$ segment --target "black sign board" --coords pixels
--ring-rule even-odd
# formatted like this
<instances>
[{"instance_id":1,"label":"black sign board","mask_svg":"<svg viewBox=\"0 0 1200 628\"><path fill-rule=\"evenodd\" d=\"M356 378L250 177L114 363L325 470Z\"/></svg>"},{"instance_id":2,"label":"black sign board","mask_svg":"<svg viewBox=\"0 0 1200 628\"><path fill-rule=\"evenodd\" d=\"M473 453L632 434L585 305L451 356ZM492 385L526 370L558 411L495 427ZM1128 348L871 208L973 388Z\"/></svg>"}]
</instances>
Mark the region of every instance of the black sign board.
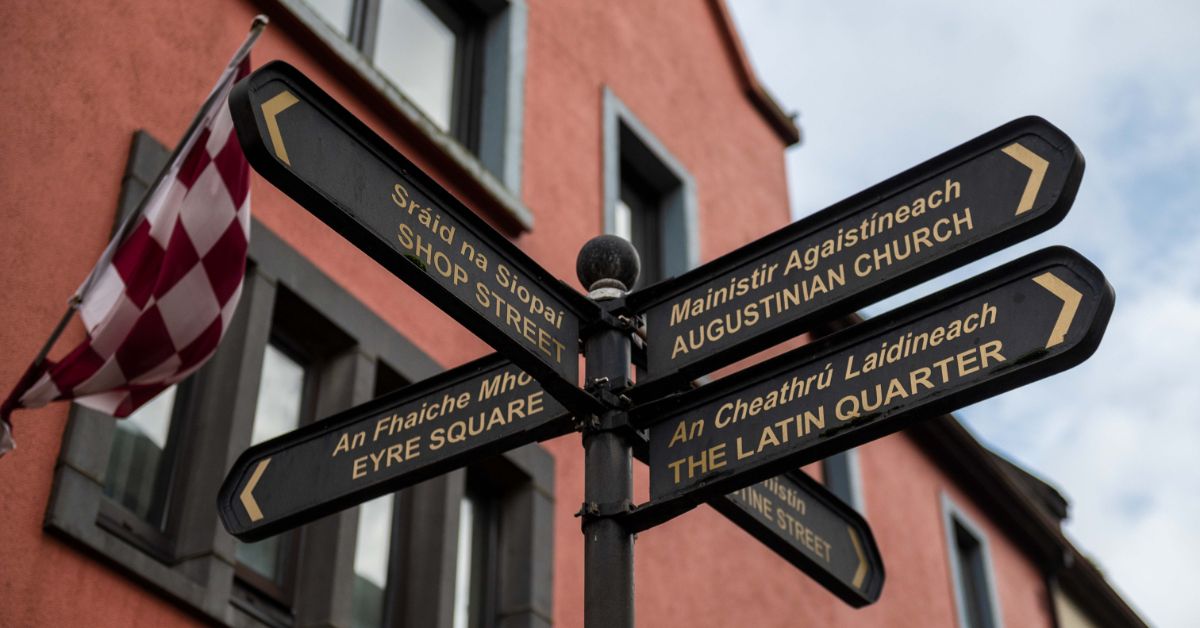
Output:
<instances>
[{"instance_id":1,"label":"black sign board","mask_svg":"<svg viewBox=\"0 0 1200 628\"><path fill-rule=\"evenodd\" d=\"M249 162L261 175L499 351L503 352L563 401L591 402L578 387L579 322L594 313L595 305L548 273L296 69L278 60L263 67L236 85L230 96L230 108L239 139Z\"/></svg>"},{"instance_id":2,"label":"black sign board","mask_svg":"<svg viewBox=\"0 0 1200 628\"><path fill-rule=\"evenodd\" d=\"M252 542L458 468L489 455L572 431L568 411L529 376L508 361L494 354L245 450L234 465L219 492L218 511L227 530L241 539Z\"/></svg>"},{"instance_id":3,"label":"black sign board","mask_svg":"<svg viewBox=\"0 0 1200 628\"><path fill-rule=\"evenodd\" d=\"M1072 250L1056 247L1037 252L918 301L695 390L635 410L637 423L650 425L649 452L651 503L637 516L652 524L711 498L896 431L919 418L947 412L1072 367L1090 356L1101 339L1113 306L1114 294L1098 269Z\"/></svg>"},{"instance_id":4,"label":"black sign board","mask_svg":"<svg viewBox=\"0 0 1200 628\"><path fill-rule=\"evenodd\" d=\"M709 502L713 507L848 604L858 608L873 603L879 598L885 578L883 563L872 533L865 520L852 508L817 482L800 472L790 472L747 486Z\"/></svg>"},{"instance_id":5,"label":"black sign board","mask_svg":"<svg viewBox=\"0 0 1200 628\"><path fill-rule=\"evenodd\" d=\"M1009 123L821 211L676 278L628 296L629 307L647 315L647 373L630 395L647 400L652 393L673 388L795 335L811 323L839 316L1043 231L1060 221L1072 205L1085 162L1071 140L1054 126L1037 117L1025 117Z\"/></svg>"}]
</instances>

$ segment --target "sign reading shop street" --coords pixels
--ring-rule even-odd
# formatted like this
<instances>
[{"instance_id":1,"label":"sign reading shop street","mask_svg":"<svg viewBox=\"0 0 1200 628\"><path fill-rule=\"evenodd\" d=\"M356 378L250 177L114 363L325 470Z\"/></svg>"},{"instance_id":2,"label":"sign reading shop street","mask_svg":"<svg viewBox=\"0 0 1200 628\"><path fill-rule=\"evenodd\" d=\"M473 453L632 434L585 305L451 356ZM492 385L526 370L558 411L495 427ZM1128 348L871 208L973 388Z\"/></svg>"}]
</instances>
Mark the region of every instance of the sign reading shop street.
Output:
<instances>
[{"instance_id":1,"label":"sign reading shop street","mask_svg":"<svg viewBox=\"0 0 1200 628\"><path fill-rule=\"evenodd\" d=\"M826 209L670 281L629 296L630 308L646 314L648 347L647 376L639 382L641 397L688 381L799 333L807 325L846 313L1045 230L1062 220L1072 203L1083 172L1083 158L1066 135L1041 118L1029 117L1013 121Z\"/></svg>"},{"instance_id":2,"label":"sign reading shop street","mask_svg":"<svg viewBox=\"0 0 1200 628\"><path fill-rule=\"evenodd\" d=\"M650 510L685 510L693 505L898 430L917 418L944 413L1072 367L1087 358L1097 347L1113 308L1113 292L1098 269L1068 248L1048 248L891 312L693 391L636 410L639 423L649 422Z\"/></svg>"},{"instance_id":3,"label":"sign reading shop street","mask_svg":"<svg viewBox=\"0 0 1200 628\"><path fill-rule=\"evenodd\" d=\"M857 512L817 482L800 472L792 472L767 479L711 501L710 505L853 607L861 607L875 602L881 593L884 580L883 562L869 526Z\"/></svg>"},{"instance_id":4,"label":"sign reading shop street","mask_svg":"<svg viewBox=\"0 0 1200 628\"><path fill-rule=\"evenodd\" d=\"M494 354L255 446L244 452L228 475L219 493L218 510L226 529L242 540L254 541L461 467L482 457L569 432L573 428L567 410L530 377L507 360Z\"/></svg>"},{"instance_id":5,"label":"sign reading shop street","mask_svg":"<svg viewBox=\"0 0 1200 628\"><path fill-rule=\"evenodd\" d=\"M297 70L282 62L271 62L236 85L230 96L230 108L240 142L250 163L262 175L335 230L539 380L548 391L564 401L591 399L577 387L580 320L596 309L591 302L549 274Z\"/></svg>"}]
</instances>

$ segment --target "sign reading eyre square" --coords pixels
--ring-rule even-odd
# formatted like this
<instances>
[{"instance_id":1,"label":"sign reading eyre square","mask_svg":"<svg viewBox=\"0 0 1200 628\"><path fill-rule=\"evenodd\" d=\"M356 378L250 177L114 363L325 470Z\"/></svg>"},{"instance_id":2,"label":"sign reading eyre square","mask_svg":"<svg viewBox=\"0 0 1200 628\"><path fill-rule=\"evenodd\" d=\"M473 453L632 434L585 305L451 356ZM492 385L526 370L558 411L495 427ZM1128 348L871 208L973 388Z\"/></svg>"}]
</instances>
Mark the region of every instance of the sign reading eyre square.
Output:
<instances>
[{"instance_id":1,"label":"sign reading eyre square","mask_svg":"<svg viewBox=\"0 0 1200 628\"><path fill-rule=\"evenodd\" d=\"M227 530L244 541L258 540L455 469L479 458L572 431L571 414L535 381L501 356L493 354L250 448L237 459L219 492L218 512Z\"/></svg>"},{"instance_id":2,"label":"sign reading eyre square","mask_svg":"<svg viewBox=\"0 0 1200 628\"><path fill-rule=\"evenodd\" d=\"M676 278L628 296L630 308L647 315L647 374L630 394L645 399L798 334L805 326L841 315L1043 231L1060 221L1071 206L1083 172L1084 160L1068 136L1037 116L1017 119L877 185Z\"/></svg>"},{"instance_id":3,"label":"sign reading eyre square","mask_svg":"<svg viewBox=\"0 0 1200 628\"><path fill-rule=\"evenodd\" d=\"M571 432L570 413L510 361L494 354L249 448L236 460L218 494L218 512L226 529L243 541L259 540L466 465L482 457ZM781 476L712 500L713 507L852 606L862 606L876 601L884 583L883 565L871 530L860 515L810 478L801 474L792 477Z\"/></svg>"},{"instance_id":4,"label":"sign reading eyre square","mask_svg":"<svg viewBox=\"0 0 1200 628\"><path fill-rule=\"evenodd\" d=\"M577 387L580 319L589 317L597 306L555 278L430 178L295 68L277 61L267 64L236 85L230 96L230 109L243 151L255 170L339 233L529 373L562 401L591 399Z\"/></svg>"},{"instance_id":5,"label":"sign reading eyre square","mask_svg":"<svg viewBox=\"0 0 1200 628\"><path fill-rule=\"evenodd\" d=\"M1114 294L1097 267L1067 248L1050 248L1030 255L886 314L742 371L697 390L642 407L635 419L653 420L649 435L650 502L646 510L671 513L898 430L914 420L950 411L1072 367L1090 356L1100 341L1113 307Z\"/></svg>"}]
</instances>

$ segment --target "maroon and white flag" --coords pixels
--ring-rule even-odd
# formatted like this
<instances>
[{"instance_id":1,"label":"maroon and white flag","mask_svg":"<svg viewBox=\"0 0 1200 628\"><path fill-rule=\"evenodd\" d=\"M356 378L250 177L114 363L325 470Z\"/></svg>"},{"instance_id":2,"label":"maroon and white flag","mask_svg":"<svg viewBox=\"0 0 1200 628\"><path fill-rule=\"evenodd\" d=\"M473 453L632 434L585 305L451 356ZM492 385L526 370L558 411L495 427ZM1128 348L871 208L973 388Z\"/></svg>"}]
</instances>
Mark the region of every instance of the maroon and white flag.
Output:
<instances>
[{"instance_id":1,"label":"maroon and white flag","mask_svg":"<svg viewBox=\"0 0 1200 628\"><path fill-rule=\"evenodd\" d=\"M126 417L157 394L196 371L214 353L231 320L241 292L248 246L250 218L249 186L250 170L235 134L226 99L234 82L250 73L247 44L221 76L191 132L187 136L128 228L112 242L76 295L80 315L87 332L86 340L58 362L44 361L27 372L0 409L0 455L13 448L9 415L17 407L34 408L56 400L74 399L79 404L119 417Z\"/></svg>"}]
</instances>

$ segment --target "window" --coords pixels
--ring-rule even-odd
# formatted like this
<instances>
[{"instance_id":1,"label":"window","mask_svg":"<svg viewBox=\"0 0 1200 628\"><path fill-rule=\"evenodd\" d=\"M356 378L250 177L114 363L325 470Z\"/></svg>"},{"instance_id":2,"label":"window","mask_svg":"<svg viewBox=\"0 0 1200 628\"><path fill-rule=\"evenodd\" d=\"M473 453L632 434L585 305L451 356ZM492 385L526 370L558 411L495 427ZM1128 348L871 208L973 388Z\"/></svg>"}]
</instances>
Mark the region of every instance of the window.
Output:
<instances>
[{"instance_id":1,"label":"window","mask_svg":"<svg viewBox=\"0 0 1200 628\"><path fill-rule=\"evenodd\" d=\"M377 37L373 59L380 71L399 85L439 128L459 138L469 148L474 148L473 120L478 111L475 74L470 70L478 65L477 22L471 16L458 13L445 4L427 5L424 0L394 0L379 4L377 31L385 36Z\"/></svg>"},{"instance_id":2,"label":"window","mask_svg":"<svg viewBox=\"0 0 1200 628\"><path fill-rule=\"evenodd\" d=\"M469 149L477 150L475 131L481 111L479 104L481 37L487 16L467 2L447 2L443 0L304 0L337 35L345 38L391 83L441 131L452 135Z\"/></svg>"},{"instance_id":3,"label":"window","mask_svg":"<svg viewBox=\"0 0 1200 628\"><path fill-rule=\"evenodd\" d=\"M496 489L487 485L485 480L477 473L468 473L467 485L460 502L456 553L453 628L490 628L495 622L494 598L496 586L494 569L496 562L495 552L498 544L498 531Z\"/></svg>"},{"instance_id":4,"label":"window","mask_svg":"<svg viewBox=\"0 0 1200 628\"><path fill-rule=\"evenodd\" d=\"M824 485L833 493L860 513L864 515L864 506L859 469L857 449L851 449L828 457L822 461L822 475L824 479Z\"/></svg>"},{"instance_id":5,"label":"window","mask_svg":"<svg viewBox=\"0 0 1200 628\"><path fill-rule=\"evenodd\" d=\"M169 544L165 533L171 508L171 486L175 471L179 438L176 427L179 413L176 398L186 396L188 385L170 387L124 420L116 422L103 475L103 492L107 499L103 503L102 522L117 533L160 555L169 553ZM141 159L131 159L126 167L114 230L134 210L156 174L152 166L166 161L167 151L142 132L134 135L131 155L142 155Z\"/></svg>"},{"instance_id":6,"label":"window","mask_svg":"<svg viewBox=\"0 0 1200 628\"><path fill-rule=\"evenodd\" d=\"M354 16L353 12L354 4L353 0L302 0L316 12L325 23L343 37L350 37L351 25Z\"/></svg>"},{"instance_id":7,"label":"window","mask_svg":"<svg viewBox=\"0 0 1200 628\"><path fill-rule=\"evenodd\" d=\"M246 447L440 371L438 365L259 222L255 221L241 303L215 356L193 376L122 422L79 406L72 406L46 517L47 529L119 568L120 572L212 623L251 626L325 625L334 626L418 625L450 628L460 511L467 475L461 470L256 544L239 544L219 525L214 500L225 470ZM478 499L494 516L493 551L472 544L471 556L497 556L471 581L486 582L491 617L506 616L525 623L549 623L551 548L540 542L553 534L553 458L535 444L490 460L483 473L495 490ZM167 157L160 145L139 131L135 138L120 204L135 204ZM470 516L474 523L487 519L477 507Z\"/></svg>"},{"instance_id":8,"label":"window","mask_svg":"<svg viewBox=\"0 0 1200 628\"><path fill-rule=\"evenodd\" d=\"M326 39L337 54L371 78L400 109L426 121L430 131L452 137L514 192L520 189L520 143L523 99L525 0L281 0L315 32Z\"/></svg>"},{"instance_id":9,"label":"window","mask_svg":"<svg viewBox=\"0 0 1200 628\"><path fill-rule=\"evenodd\" d=\"M307 373L305 366L274 344L268 344L265 349L253 423L250 445L254 445L294 430L300 426L303 418L303 403L306 390L305 382ZM254 543L237 545L236 556L239 563L239 576L271 594L275 600L286 606L290 595L290 576L288 572L294 553L294 534L286 533Z\"/></svg>"},{"instance_id":10,"label":"window","mask_svg":"<svg viewBox=\"0 0 1200 628\"><path fill-rule=\"evenodd\" d=\"M408 533L399 524L402 518L397 515L398 500L394 494L387 494L359 506L354 555L354 582L352 598L352 628L381 628L391 623L385 620L396 611L396 604L390 601L400 595L398 577L392 575L392 566L401 560L396 555L399 544L394 542L395 537ZM380 362L375 369L374 396L379 397L403 387L409 383L398 372Z\"/></svg>"},{"instance_id":11,"label":"window","mask_svg":"<svg viewBox=\"0 0 1200 628\"><path fill-rule=\"evenodd\" d=\"M354 0L302 0L315 11L326 24L343 37L349 37L351 32L351 26L354 15L353 11L354 5Z\"/></svg>"},{"instance_id":12,"label":"window","mask_svg":"<svg viewBox=\"0 0 1200 628\"><path fill-rule=\"evenodd\" d=\"M661 246L659 245L662 219L662 195L642 175L633 165L623 161L620 168L620 193L615 206L614 233L631 242L638 251L642 266L638 285L643 286L655 283L663 278L663 264Z\"/></svg>"},{"instance_id":13,"label":"window","mask_svg":"<svg viewBox=\"0 0 1200 628\"><path fill-rule=\"evenodd\" d=\"M386 625L384 621L387 605L386 597L389 590L389 568L392 544L395 499L393 495L386 495L362 504L359 508L354 561L354 578L352 622L353 628L380 628Z\"/></svg>"},{"instance_id":14,"label":"window","mask_svg":"<svg viewBox=\"0 0 1200 628\"><path fill-rule=\"evenodd\" d=\"M489 459L474 467L449 473L360 506L355 554L354 628L371 628L391 625L448 628L492 628L506 623L530 625L550 624L552 548L544 541L553 531L553 459L538 445L529 445ZM408 579L405 574L420 574Z\"/></svg>"},{"instance_id":15,"label":"window","mask_svg":"<svg viewBox=\"0 0 1200 628\"><path fill-rule=\"evenodd\" d=\"M637 287L644 287L687 270L698 263L695 186L689 173L607 88L604 93L605 232L627 238L638 250L642 265Z\"/></svg>"},{"instance_id":16,"label":"window","mask_svg":"<svg viewBox=\"0 0 1200 628\"><path fill-rule=\"evenodd\" d=\"M997 628L1001 626L992 575L992 569L986 537L944 493L942 498L951 574L954 586L955 600L959 625L963 628Z\"/></svg>"},{"instance_id":17,"label":"window","mask_svg":"<svg viewBox=\"0 0 1200 628\"><path fill-rule=\"evenodd\" d=\"M169 439L177 387L172 386L122 421L117 422L105 475L104 494L134 514L155 529L161 530L165 524L168 494L170 485L172 452L168 450L168 444L175 445L178 439Z\"/></svg>"}]
</instances>

